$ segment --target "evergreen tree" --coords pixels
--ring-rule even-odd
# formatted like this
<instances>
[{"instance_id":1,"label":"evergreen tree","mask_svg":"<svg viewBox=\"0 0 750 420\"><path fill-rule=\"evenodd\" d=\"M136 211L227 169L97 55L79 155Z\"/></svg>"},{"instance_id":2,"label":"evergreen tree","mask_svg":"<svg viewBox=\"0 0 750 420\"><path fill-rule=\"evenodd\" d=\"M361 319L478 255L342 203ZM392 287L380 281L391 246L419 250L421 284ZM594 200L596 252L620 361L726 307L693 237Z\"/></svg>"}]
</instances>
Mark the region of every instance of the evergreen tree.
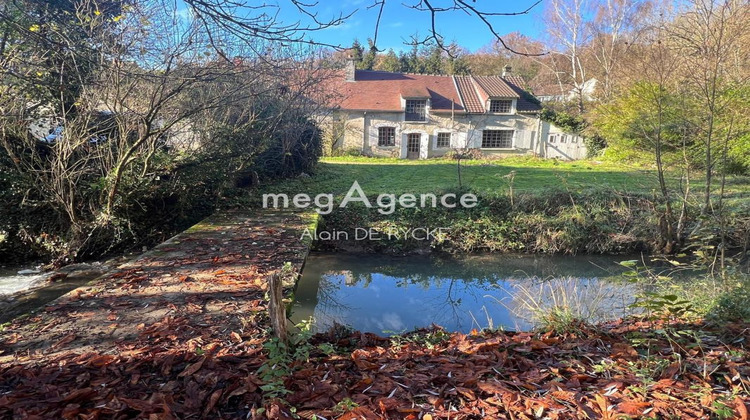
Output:
<instances>
[{"instance_id":1,"label":"evergreen tree","mask_svg":"<svg viewBox=\"0 0 750 420\"><path fill-rule=\"evenodd\" d=\"M424 58L420 61L422 61L422 67L423 73L436 75L445 74L443 63L443 52L441 48L437 45L433 45L426 48L424 52Z\"/></svg>"},{"instance_id":2,"label":"evergreen tree","mask_svg":"<svg viewBox=\"0 0 750 420\"><path fill-rule=\"evenodd\" d=\"M449 53L444 64L444 68L447 74L456 75L467 75L471 73L471 68L467 56L467 52L457 44L454 42L447 46Z\"/></svg>"},{"instance_id":3,"label":"evergreen tree","mask_svg":"<svg viewBox=\"0 0 750 420\"><path fill-rule=\"evenodd\" d=\"M405 52L401 52L398 57L399 63L399 71L404 73L409 72L411 71L409 55Z\"/></svg>"},{"instance_id":4,"label":"evergreen tree","mask_svg":"<svg viewBox=\"0 0 750 420\"><path fill-rule=\"evenodd\" d=\"M453 58L449 58L446 64L446 70L448 74L455 75L467 75L471 73L471 69L468 62L464 56L460 56Z\"/></svg>"},{"instance_id":5,"label":"evergreen tree","mask_svg":"<svg viewBox=\"0 0 750 420\"><path fill-rule=\"evenodd\" d=\"M375 64L377 53L377 48L374 44L373 39L368 39L368 49L367 53L363 55L362 59L358 68L364 70L373 70Z\"/></svg>"},{"instance_id":6,"label":"evergreen tree","mask_svg":"<svg viewBox=\"0 0 750 420\"><path fill-rule=\"evenodd\" d=\"M421 59L419 55L419 45L416 41L416 37L411 37L413 38L411 50L407 53L406 60L406 64L407 68L404 72L417 73L423 73L424 67Z\"/></svg>"},{"instance_id":7,"label":"evergreen tree","mask_svg":"<svg viewBox=\"0 0 750 420\"><path fill-rule=\"evenodd\" d=\"M357 68L360 68L363 58L363 53L364 49L363 48L357 39L355 39L351 47L352 58Z\"/></svg>"},{"instance_id":8,"label":"evergreen tree","mask_svg":"<svg viewBox=\"0 0 750 420\"><path fill-rule=\"evenodd\" d=\"M393 49L389 49L387 53L383 56L382 60L378 64L377 69L382 71L393 72L401 72L401 63L398 56L396 54Z\"/></svg>"}]
</instances>

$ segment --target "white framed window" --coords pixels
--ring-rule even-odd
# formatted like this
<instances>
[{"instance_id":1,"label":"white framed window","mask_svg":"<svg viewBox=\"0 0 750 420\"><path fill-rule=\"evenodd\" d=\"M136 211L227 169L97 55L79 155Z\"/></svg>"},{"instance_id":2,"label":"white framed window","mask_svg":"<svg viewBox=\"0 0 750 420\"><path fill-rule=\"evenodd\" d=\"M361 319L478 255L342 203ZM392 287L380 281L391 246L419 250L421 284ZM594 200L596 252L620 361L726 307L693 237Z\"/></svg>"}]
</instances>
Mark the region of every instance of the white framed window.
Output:
<instances>
[{"instance_id":1,"label":"white framed window","mask_svg":"<svg viewBox=\"0 0 750 420\"><path fill-rule=\"evenodd\" d=\"M508 149L512 148L512 145L514 130L483 130L481 148L496 149Z\"/></svg>"},{"instance_id":2,"label":"white framed window","mask_svg":"<svg viewBox=\"0 0 750 420\"><path fill-rule=\"evenodd\" d=\"M491 99L490 102L490 113L511 113L512 109L512 100L508 99Z\"/></svg>"},{"instance_id":3,"label":"white framed window","mask_svg":"<svg viewBox=\"0 0 750 420\"><path fill-rule=\"evenodd\" d=\"M438 132L436 136L436 142L435 147L438 148L450 148L451 146L451 133L449 132Z\"/></svg>"}]
</instances>

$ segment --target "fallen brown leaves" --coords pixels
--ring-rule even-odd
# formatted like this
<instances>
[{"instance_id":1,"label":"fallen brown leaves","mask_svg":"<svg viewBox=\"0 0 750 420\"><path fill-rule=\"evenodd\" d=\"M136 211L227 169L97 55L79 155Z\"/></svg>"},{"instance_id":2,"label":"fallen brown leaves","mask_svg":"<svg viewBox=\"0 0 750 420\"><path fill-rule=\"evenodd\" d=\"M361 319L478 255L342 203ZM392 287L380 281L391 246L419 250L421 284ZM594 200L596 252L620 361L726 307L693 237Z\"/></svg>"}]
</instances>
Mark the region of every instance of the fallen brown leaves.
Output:
<instances>
[{"instance_id":1,"label":"fallen brown leaves","mask_svg":"<svg viewBox=\"0 0 750 420\"><path fill-rule=\"evenodd\" d=\"M237 212L216 216L179 236L174 243L165 244L109 276L72 292L35 314L15 321L0 333L0 418L86 419L105 418L244 418L264 401L256 371L266 359L262 352L267 328L265 293L265 277L288 262L300 267L307 248L298 243L299 234L310 222L293 213L256 214L252 212ZM270 237L269 229L275 224L287 226L287 230L276 229Z\"/></svg>"},{"instance_id":2,"label":"fallen brown leaves","mask_svg":"<svg viewBox=\"0 0 750 420\"><path fill-rule=\"evenodd\" d=\"M268 340L264 277L288 261L299 264L305 249L298 244L299 232L307 223L290 216L227 216L204 229L191 229L175 243L88 288L73 293L31 317L12 323L0 336L0 418L37 419L73 419L292 418L292 407L301 418L350 419L474 419L683 418L748 418L749 358L745 345L750 337L750 325L731 325L717 329L700 324L676 325L629 320L593 328L582 326L577 334L527 333L442 334L442 342L421 340L425 330L407 340L391 340L369 334L314 336L309 360L296 360L283 384L290 392L284 401L265 398L257 371L269 358L262 345ZM316 346L325 342L336 348L333 355ZM664 335L663 331L688 331L694 333Z\"/></svg>"},{"instance_id":3,"label":"fallen brown leaves","mask_svg":"<svg viewBox=\"0 0 750 420\"><path fill-rule=\"evenodd\" d=\"M417 339L399 347L386 341L361 349L357 344L364 336L357 333L345 339L354 343L347 356L320 357L298 369L288 383L291 394L287 400L302 413L315 413L326 418L350 418L336 411L336 403L349 399L359 407L377 414L371 418L456 419L503 418L514 419L577 419L666 418L699 419L713 417L747 418L748 390L750 386L750 369L744 344L750 336L747 326L730 326L719 331L701 324L669 325L663 322L649 323L630 320L596 328L582 328L582 333L561 335L549 333L491 333L476 335L451 334L448 340L436 346L419 344ZM690 338L680 335L655 334L655 331L693 331L697 336ZM728 345L712 335L719 333L733 337Z\"/></svg>"},{"instance_id":4,"label":"fallen brown leaves","mask_svg":"<svg viewBox=\"0 0 750 420\"><path fill-rule=\"evenodd\" d=\"M748 354L742 345L749 337L746 329L731 326L735 344L710 343L682 340L679 348L649 331L654 327L633 320L568 335L529 333L489 333L470 336L452 333L446 341L428 346L417 340L401 345L366 333L335 338L316 336L312 343L333 342L338 353L330 355L314 350L309 361L298 361L285 385L291 392L284 403L264 400L256 370L267 360L261 346L266 336L227 332L225 341L210 340L210 335L183 341L174 331L189 327L189 320L172 318L143 329L139 338L113 354L89 353L3 365L0 369L0 417L40 418L242 418L253 417L254 409L262 407L269 418L291 418L292 405L302 418L375 419L478 419L482 418L549 419L648 417L694 419L723 416L746 419L750 368L747 363ZM647 336L651 356L645 356L646 347L632 345L624 332ZM707 335L713 331L702 325L684 326ZM341 401L351 401L351 407L342 410Z\"/></svg>"},{"instance_id":5,"label":"fallen brown leaves","mask_svg":"<svg viewBox=\"0 0 750 420\"><path fill-rule=\"evenodd\" d=\"M172 351L157 353L143 353L127 356L111 356L94 354L70 355L39 364L5 367L1 374L3 395L0 399L0 416L14 417L71 418L120 418L147 417L154 414L161 418L180 418L194 416L197 412L207 416L220 404L224 414L237 414L241 408L239 396L247 403L260 403L260 396L257 392L258 381L253 375L259 364L246 355L239 357L225 348L210 356L197 356L193 353Z\"/></svg>"}]
</instances>

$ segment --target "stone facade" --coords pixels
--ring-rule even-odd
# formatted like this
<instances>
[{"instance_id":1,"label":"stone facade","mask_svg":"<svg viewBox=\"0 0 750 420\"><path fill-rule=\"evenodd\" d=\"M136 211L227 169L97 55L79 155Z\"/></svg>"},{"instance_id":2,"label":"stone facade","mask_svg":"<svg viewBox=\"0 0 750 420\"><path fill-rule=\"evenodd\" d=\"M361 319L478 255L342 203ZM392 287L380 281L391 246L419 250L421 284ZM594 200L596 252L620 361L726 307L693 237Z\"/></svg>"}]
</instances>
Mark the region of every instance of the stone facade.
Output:
<instances>
[{"instance_id":1,"label":"stone facade","mask_svg":"<svg viewBox=\"0 0 750 420\"><path fill-rule=\"evenodd\" d=\"M528 154L540 155L544 152L542 132L547 124L541 124L539 118L533 115L524 115L466 114L462 115L430 114L426 122L405 121L404 113L376 111L338 111L322 120L323 128L337 149L347 151L358 151L364 155L403 158L407 158L407 136L412 133L420 135L420 159L442 156L452 149L480 149L485 154L490 156ZM482 149L482 131L495 129L513 130L512 148L504 149ZM395 146L378 146L378 131L379 127L395 127ZM451 133L450 147L438 147L437 139L440 132Z\"/></svg>"}]
</instances>

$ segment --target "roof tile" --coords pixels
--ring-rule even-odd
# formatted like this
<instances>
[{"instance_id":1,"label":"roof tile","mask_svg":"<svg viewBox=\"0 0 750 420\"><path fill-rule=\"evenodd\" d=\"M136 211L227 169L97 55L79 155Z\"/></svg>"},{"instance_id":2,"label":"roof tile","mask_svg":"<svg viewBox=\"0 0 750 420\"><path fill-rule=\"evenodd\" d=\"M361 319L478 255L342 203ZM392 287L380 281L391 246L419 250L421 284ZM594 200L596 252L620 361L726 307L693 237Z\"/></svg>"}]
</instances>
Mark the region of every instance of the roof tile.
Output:
<instances>
[{"instance_id":1,"label":"roof tile","mask_svg":"<svg viewBox=\"0 0 750 420\"><path fill-rule=\"evenodd\" d=\"M495 76L475 76L473 78L480 88L486 92L489 97L497 97L518 98L519 94L512 89L501 77Z\"/></svg>"},{"instance_id":2,"label":"roof tile","mask_svg":"<svg viewBox=\"0 0 750 420\"><path fill-rule=\"evenodd\" d=\"M345 81L344 72L338 72L331 78L325 81L330 92L336 92L333 105L348 110L401 112L403 108L401 104L402 98L429 97L431 102L431 111L436 112L485 113L485 101L490 97L501 97L518 98L517 105L518 112L535 112L541 109L534 97L520 87L522 80L519 76L508 77L504 79L497 76L444 76L409 74L378 71L356 70L354 83Z\"/></svg>"},{"instance_id":3,"label":"roof tile","mask_svg":"<svg viewBox=\"0 0 750 420\"><path fill-rule=\"evenodd\" d=\"M485 111L483 103L479 96L471 79L471 76L454 76L462 100L468 113L484 113Z\"/></svg>"},{"instance_id":4,"label":"roof tile","mask_svg":"<svg viewBox=\"0 0 750 420\"><path fill-rule=\"evenodd\" d=\"M522 113L538 112L541 111L542 107L538 99L527 91L523 89L525 83L522 77L515 75L509 75L504 77L504 79L512 90L513 89L519 96L516 106L517 112Z\"/></svg>"},{"instance_id":5,"label":"roof tile","mask_svg":"<svg viewBox=\"0 0 750 420\"><path fill-rule=\"evenodd\" d=\"M402 111L401 97L430 97L432 111L448 111L465 112L450 76L439 76L410 74L375 71L357 70L355 74L355 82L345 82L341 76L335 84L335 88L342 96L339 106L344 109L359 110Z\"/></svg>"}]
</instances>

